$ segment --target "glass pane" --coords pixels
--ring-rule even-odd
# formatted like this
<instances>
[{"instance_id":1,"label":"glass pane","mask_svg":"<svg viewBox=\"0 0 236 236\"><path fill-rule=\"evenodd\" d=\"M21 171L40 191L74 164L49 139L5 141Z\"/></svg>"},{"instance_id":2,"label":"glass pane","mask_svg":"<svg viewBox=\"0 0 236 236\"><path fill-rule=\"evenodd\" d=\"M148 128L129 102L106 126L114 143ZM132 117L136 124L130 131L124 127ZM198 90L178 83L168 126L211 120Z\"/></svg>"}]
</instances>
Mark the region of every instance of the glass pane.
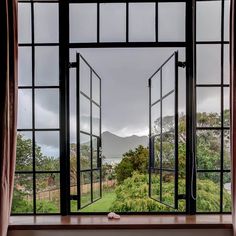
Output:
<instances>
[{"instance_id":1,"label":"glass pane","mask_svg":"<svg viewBox=\"0 0 236 236\"><path fill-rule=\"evenodd\" d=\"M70 4L69 10L70 18L70 42L74 43L77 42L96 42L97 40L97 5L95 4L87 4L83 3L85 4Z\"/></svg>"},{"instance_id":2,"label":"glass pane","mask_svg":"<svg viewBox=\"0 0 236 236\"><path fill-rule=\"evenodd\" d=\"M130 3L129 6L129 41L135 41L133 42L142 41L155 41L155 4L153 3Z\"/></svg>"},{"instance_id":3,"label":"glass pane","mask_svg":"<svg viewBox=\"0 0 236 236\"><path fill-rule=\"evenodd\" d=\"M36 170L47 171L56 171L60 170L59 155L60 155L59 148L59 132L57 131L37 131L39 132L35 132L35 143L36 141L35 148L35 160Z\"/></svg>"},{"instance_id":4,"label":"glass pane","mask_svg":"<svg viewBox=\"0 0 236 236\"><path fill-rule=\"evenodd\" d=\"M100 84L101 82L99 78L93 73L92 74L92 98L96 103L100 104Z\"/></svg>"},{"instance_id":5,"label":"glass pane","mask_svg":"<svg viewBox=\"0 0 236 236\"><path fill-rule=\"evenodd\" d=\"M18 64L19 82L19 86L31 86L32 84L32 52L31 47L18 47L18 54L19 52L18 59Z\"/></svg>"},{"instance_id":6,"label":"glass pane","mask_svg":"<svg viewBox=\"0 0 236 236\"><path fill-rule=\"evenodd\" d=\"M92 107L92 133L97 136L100 136L100 109L97 105L93 104Z\"/></svg>"},{"instance_id":7,"label":"glass pane","mask_svg":"<svg viewBox=\"0 0 236 236\"><path fill-rule=\"evenodd\" d=\"M154 139L154 168L156 168L160 169L161 165L160 167L160 153L161 149L160 151L161 147L160 148L161 144L161 140L160 135L157 135Z\"/></svg>"},{"instance_id":8,"label":"glass pane","mask_svg":"<svg viewBox=\"0 0 236 236\"><path fill-rule=\"evenodd\" d=\"M55 86L59 85L59 48L54 46L49 46L47 47L35 47L35 81L36 85L45 86Z\"/></svg>"},{"instance_id":9,"label":"glass pane","mask_svg":"<svg viewBox=\"0 0 236 236\"><path fill-rule=\"evenodd\" d=\"M229 21L230 9L230 0L225 0L224 3L224 41L229 41L229 23L230 19Z\"/></svg>"},{"instance_id":10,"label":"glass pane","mask_svg":"<svg viewBox=\"0 0 236 236\"><path fill-rule=\"evenodd\" d=\"M90 103L89 99L88 99L82 95L80 93L80 130L86 132L90 133Z\"/></svg>"},{"instance_id":11,"label":"glass pane","mask_svg":"<svg viewBox=\"0 0 236 236\"><path fill-rule=\"evenodd\" d=\"M34 3L34 17L35 27L34 31L35 35L35 42L38 43L57 43L59 40L59 23L58 8L58 4L56 3Z\"/></svg>"},{"instance_id":12,"label":"glass pane","mask_svg":"<svg viewBox=\"0 0 236 236\"><path fill-rule=\"evenodd\" d=\"M160 103L158 103L153 106L152 105L151 112L151 131L152 135L159 134L160 134L161 130L161 126L159 125L161 125L160 121L161 123L160 116Z\"/></svg>"},{"instance_id":13,"label":"glass pane","mask_svg":"<svg viewBox=\"0 0 236 236\"><path fill-rule=\"evenodd\" d=\"M224 148L223 146L224 150L224 170L230 170L231 168L231 163L230 148L230 132L229 130L225 130L224 133Z\"/></svg>"},{"instance_id":14,"label":"glass pane","mask_svg":"<svg viewBox=\"0 0 236 236\"><path fill-rule=\"evenodd\" d=\"M229 84L230 78L230 70L229 55L229 45L224 45L224 84Z\"/></svg>"},{"instance_id":15,"label":"glass pane","mask_svg":"<svg viewBox=\"0 0 236 236\"><path fill-rule=\"evenodd\" d=\"M196 139L197 145L196 155L197 157L197 169L210 170L220 169L221 163L221 131L215 130L198 130L197 133L197 141Z\"/></svg>"},{"instance_id":16,"label":"glass pane","mask_svg":"<svg viewBox=\"0 0 236 236\"><path fill-rule=\"evenodd\" d=\"M231 196L231 173L224 173L223 178L223 211L225 212L229 212L233 209L231 209L232 205Z\"/></svg>"},{"instance_id":17,"label":"glass pane","mask_svg":"<svg viewBox=\"0 0 236 236\"><path fill-rule=\"evenodd\" d=\"M197 45L197 73L197 84L220 84L221 80L221 59L220 61L221 55L221 46L219 45Z\"/></svg>"},{"instance_id":18,"label":"glass pane","mask_svg":"<svg viewBox=\"0 0 236 236\"><path fill-rule=\"evenodd\" d=\"M44 173L40 174L36 174L36 212L39 213L59 213L60 211L60 175L57 173Z\"/></svg>"},{"instance_id":19,"label":"glass pane","mask_svg":"<svg viewBox=\"0 0 236 236\"><path fill-rule=\"evenodd\" d=\"M18 132L17 135L17 142L16 159L16 171L32 171L32 132Z\"/></svg>"},{"instance_id":20,"label":"glass pane","mask_svg":"<svg viewBox=\"0 0 236 236\"><path fill-rule=\"evenodd\" d=\"M174 169L175 165L175 124L174 117L175 113L174 104L174 94L171 94L163 100L162 109L162 164L163 168L172 169Z\"/></svg>"},{"instance_id":21,"label":"glass pane","mask_svg":"<svg viewBox=\"0 0 236 236\"><path fill-rule=\"evenodd\" d=\"M220 174L218 173L198 173L197 176L197 199L196 204L197 212L216 212L220 211L220 181L219 183L220 178Z\"/></svg>"},{"instance_id":22,"label":"glass pane","mask_svg":"<svg viewBox=\"0 0 236 236\"><path fill-rule=\"evenodd\" d=\"M91 204L91 173L90 171L88 172L82 172L80 176L80 185L81 197L80 202L81 200L81 207L83 207L89 204L90 202Z\"/></svg>"},{"instance_id":23,"label":"glass pane","mask_svg":"<svg viewBox=\"0 0 236 236\"><path fill-rule=\"evenodd\" d=\"M57 89L36 89L35 92L35 127L38 128L59 128L59 90Z\"/></svg>"},{"instance_id":24,"label":"glass pane","mask_svg":"<svg viewBox=\"0 0 236 236\"><path fill-rule=\"evenodd\" d=\"M106 4L104 3L105 4L100 4L100 41L103 42L124 42L126 39L126 9L125 4L113 3Z\"/></svg>"},{"instance_id":25,"label":"glass pane","mask_svg":"<svg viewBox=\"0 0 236 236\"><path fill-rule=\"evenodd\" d=\"M13 197L11 213L33 213L33 178L32 174L15 174L14 183L14 188Z\"/></svg>"},{"instance_id":26,"label":"glass pane","mask_svg":"<svg viewBox=\"0 0 236 236\"><path fill-rule=\"evenodd\" d=\"M153 170L151 174L151 197L155 199L160 201L160 171L158 170Z\"/></svg>"},{"instance_id":27,"label":"glass pane","mask_svg":"<svg viewBox=\"0 0 236 236\"><path fill-rule=\"evenodd\" d=\"M185 3L158 3L158 41L185 41Z\"/></svg>"},{"instance_id":28,"label":"glass pane","mask_svg":"<svg viewBox=\"0 0 236 236\"><path fill-rule=\"evenodd\" d=\"M31 43L31 4L25 3L18 3L18 37L19 43Z\"/></svg>"},{"instance_id":29,"label":"glass pane","mask_svg":"<svg viewBox=\"0 0 236 236\"><path fill-rule=\"evenodd\" d=\"M228 126L229 128L230 124L230 99L229 88L224 88L224 126Z\"/></svg>"},{"instance_id":30,"label":"glass pane","mask_svg":"<svg viewBox=\"0 0 236 236\"><path fill-rule=\"evenodd\" d=\"M91 151L90 136L82 133L80 135L80 169L82 170L91 169Z\"/></svg>"},{"instance_id":31,"label":"glass pane","mask_svg":"<svg viewBox=\"0 0 236 236\"><path fill-rule=\"evenodd\" d=\"M153 103L160 99L160 88L161 90L160 85L160 72L159 72L155 74L153 78L152 76L151 83L151 103Z\"/></svg>"},{"instance_id":32,"label":"glass pane","mask_svg":"<svg viewBox=\"0 0 236 236\"><path fill-rule=\"evenodd\" d=\"M220 88L207 88L209 87L202 88L198 87L197 90L197 126L200 127L215 127L220 126L221 120L221 93Z\"/></svg>"},{"instance_id":33,"label":"glass pane","mask_svg":"<svg viewBox=\"0 0 236 236\"><path fill-rule=\"evenodd\" d=\"M90 67L86 64L82 58L80 58L80 67L79 69L80 73L79 77L80 83L80 91L81 91L86 94L86 95L90 97L90 78L91 76L90 71L91 73Z\"/></svg>"},{"instance_id":34,"label":"glass pane","mask_svg":"<svg viewBox=\"0 0 236 236\"><path fill-rule=\"evenodd\" d=\"M32 90L30 89L19 89L18 92L18 121L17 128L20 129L29 128L27 129L32 128Z\"/></svg>"},{"instance_id":35,"label":"glass pane","mask_svg":"<svg viewBox=\"0 0 236 236\"><path fill-rule=\"evenodd\" d=\"M175 88L175 57L173 56L163 68L162 66L162 97L164 96L172 90L176 89Z\"/></svg>"},{"instance_id":36,"label":"glass pane","mask_svg":"<svg viewBox=\"0 0 236 236\"><path fill-rule=\"evenodd\" d=\"M94 201L100 198L101 196L101 192L100 177L100 170L96 170L94 171L93 172L93 201Z\"/></svg>"},{"instance_id":37,"label":"glass pane","mask_svg":"<svg viewBox=\"0 0 236 236\"><path fill-rule=\"evenodd\" d=\"M94 137L92 139L92 151L93 149L92 155L93 165L93 169L98 168L98 153L99 155L98 150L98 139Z\"/></svg>"},{"instance_id":38,"label":"glass pane","mask_svg":"<svg viewBox=\"0 0 236 236\"><path fill-rule=\"evenodd\" d=\"M196 11L196 20L197 18L196 27L196 35L197 41L220 41L221 39L221 2L219 1L199 1L197 2Z\"/></svg>"},{"instance_id":39,"label":"glass pane","mask_svg":"<svg viewBox=\"0 0 236 236\"><path fill-rule=\"evenodd\" d=\"M162 174L162 202L170 206L174 206L175 200L175 173L173 172L163 171Z\"/></svg>"}]
</instances>

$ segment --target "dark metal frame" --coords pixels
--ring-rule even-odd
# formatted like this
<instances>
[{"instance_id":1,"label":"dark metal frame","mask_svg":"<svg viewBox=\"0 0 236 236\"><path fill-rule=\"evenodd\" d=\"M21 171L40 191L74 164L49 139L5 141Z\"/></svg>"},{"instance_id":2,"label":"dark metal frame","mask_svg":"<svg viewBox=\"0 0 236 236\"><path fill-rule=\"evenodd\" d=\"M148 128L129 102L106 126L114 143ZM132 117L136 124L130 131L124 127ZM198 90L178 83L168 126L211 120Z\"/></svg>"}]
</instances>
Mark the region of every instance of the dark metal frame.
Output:
<instances>
[{"instance_id":1,"label":"dark metal frame","mask_svg":"<svg viewBox=\"0 0 236 236\"><path fill-rule=\"evenodd\" d=\"M70 161L68 157L70 156L69 121L69 50L73 48L125 48L132 47L136 48L145 47L174 47L186 49L186 141L186 212L172 212L175 214L181 214L185 213L192 214L196 213L196 201L194 197L196 194L195 150L196 118L196 87L202 85L196 85L196 49L195 45L196 39L196 0L165 0L147 1L153 3L166 2L164 3L179 2L185 3L186 7L186 17L185 28L186 36L184 42L158 42L158 4L156 4L156 26L155 28L156 42L129 42L129 26L128 22L129 18L129 3L147 2L142 0L90 0L89 3L97 4L97 42L93 43L70 43L69 38L69 5L75 3L88 3L88 1L82 0L71 0L65 1L43 0L19 0L20 3L26 3L31 5L31 26L32 42L19 44L20 48L28 46L32 48L32 86L27 86L19 87L19 89L32 89L32 109L34 110L34 88L44 88L41 86L35 86L34 82L35 60L35 55L34 50L35 46L59 46L59 86L57 87L60 91L60 126L58 130L60 131L60 165L64 167L57 173L60 173L61 198L61 210L60 214L64 215L71 214L76 214L70 212L70 180L69 176L70 170ZM122 3L126 4L126 42L100 42L100 27L99 23L100 15L99 7L100 3ZM34 43L34 3L57 3L59 6L59 43ZM25 173L33 174L34 178L34 209L33 214L41 214L36 212L36 190L35 177L38 172L35 169L35 154L33 154L33 170ZM222 23L221 34L222 37L220 42L197 42L197 44L213 44L218 43L222 45L221 54L222 61L223 59L223 45L228 44L223 37L223 25ZM32 126L32 129L23 129L18 131L32 131L33 151L35 150L35 133L38 129ZM137 213L128 212L122 214L170 214L170 212L146 213L141 212ZM200 1L222 1L222 12L224 7L223 0L197 0ZM220 87L223 95L223 88L228 86L221 83ZM221 126L216 128L223 132L226 128ZM221 76L223 76L223 62L221 64L222 69ZM220 172L222 177L224 172L221 167ZM34 121L34 111L31 118ZM222 21L224 20L223 13L221 17ZM94 214L105 214L103 212ZM209 212L213 214L220 212ZM223 165L221 157L221 166ZM221 188L223 183L221 180ZM23 174L24 172L18 172Z\"/></svg>"},{"instance_id":2,"label":"dark metal frame","mask_svg":"<svg viewBox=\"0 0 236 236\"><path fill-rule=\"evenodd\" d=\"M179 198L178 193L178 51L176 51L164 62L152 76L148 79L149 91L149 197L156 201L157 201L171 208L178 209L178 202ZM163 160L162 140L163 132L162 134L163 104L163 100L174 94L174 99L175 103L173 104L174 108L174 169L167 169L163 168L162 164ZM172 206L164 202L162 198L162 184L163 180L162 175L165 171L174 173L174 201ZM163 90L162 92L163 84L163 78L162 73L163 67L167 66L170 60L174 60L174 79L173 77L174 84L174 88L167 93L163 95ZM160 134L152 134L152 109L156 104L160 104ZM152 196L152 172L160 172L160 196L158 200ZM152 81L157 79L160 80L160 97L157 101L152 101L151 97L152 97ZM160 135L160 167L155 167L155 156L154 152L155 138ZM161 77L157 78L153 77L158 74L160 71L160 76Z\"/></svg>"}]
</instances>

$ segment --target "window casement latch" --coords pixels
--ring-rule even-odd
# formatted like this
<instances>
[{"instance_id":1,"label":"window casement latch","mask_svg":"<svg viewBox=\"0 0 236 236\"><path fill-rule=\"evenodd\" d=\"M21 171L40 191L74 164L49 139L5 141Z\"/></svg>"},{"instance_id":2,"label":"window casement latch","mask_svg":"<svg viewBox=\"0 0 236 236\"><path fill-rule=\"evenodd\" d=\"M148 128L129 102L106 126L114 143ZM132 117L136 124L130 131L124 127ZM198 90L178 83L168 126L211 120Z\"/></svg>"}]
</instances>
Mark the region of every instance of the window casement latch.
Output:
<instances>
[{"instance_id":1,"label":"window casement latch","mask_svg":"<svg viewBox=\"0 0 236 236\"><path fill-rule=\"evenodd\" d=\"M185 68L186 66L186 62L184 62L178 61L177 64L178 67Z\"/></svg>"},{"instance_id":2,"label":"window casement latch","mask_svg":"<svg viewBox=\"0 0 236 236\"><path fill-rule=\"evenodd\" d=\"M68 68L76 68L77 66L77 62L70 62L68 66L70 67Z\"/></svg>"},{"instance_id":3,"label":"window casement latch","mask_svg":"<svg viewBox=\"0 0 236 236\"><path fill-rule=\"evenodd\" d=\"M179 194L178 196L178 200L185 199L186 199L186 195L184 194Z\"/></svg>"}]
</instances>

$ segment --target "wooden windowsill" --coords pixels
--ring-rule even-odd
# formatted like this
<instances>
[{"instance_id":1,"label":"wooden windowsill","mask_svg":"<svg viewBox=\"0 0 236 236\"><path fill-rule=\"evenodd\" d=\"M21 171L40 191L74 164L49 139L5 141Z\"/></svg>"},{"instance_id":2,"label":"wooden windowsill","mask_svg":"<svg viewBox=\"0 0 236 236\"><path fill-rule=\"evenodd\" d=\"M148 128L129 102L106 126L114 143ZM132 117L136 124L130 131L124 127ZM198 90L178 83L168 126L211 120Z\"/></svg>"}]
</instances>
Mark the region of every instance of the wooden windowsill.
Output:
<instances>
[{"instance_id":1,"label":"wooden windowsill","mask_svg":"<svg viewBox=\"0 0 236 236\"><path fill-rule=\"evenodd\" d=\"M62 229L66 230L83 229L91 230L100 229L232 229L232 219L231 215L221 215L216 215L128 215L121 215L121 220L108 220L106 216L97 215L69 216L11 216L10 221L9 230L53 230Z\"/></svg>"}]
</instances>

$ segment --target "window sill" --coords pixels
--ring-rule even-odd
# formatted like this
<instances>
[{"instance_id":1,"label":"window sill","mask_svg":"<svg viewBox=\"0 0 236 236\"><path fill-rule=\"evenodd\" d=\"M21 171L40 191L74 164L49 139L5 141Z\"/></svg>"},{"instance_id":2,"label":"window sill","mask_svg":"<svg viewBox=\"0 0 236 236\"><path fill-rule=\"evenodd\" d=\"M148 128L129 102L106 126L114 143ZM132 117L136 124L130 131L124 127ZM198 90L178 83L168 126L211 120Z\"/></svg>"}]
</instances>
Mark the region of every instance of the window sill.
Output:
<instances>
[{"instance_id":1,"label":"window sill","mask_svg":"<svg viewBox=\"0 0 236 236\"><path fill-rule=\"evenodd\" d=\"M102 229L232 229L232 219L231 215L222 215L219 214L215 215L154 215L137 215L139 216L133 215L122 215L120 220L108 220L106 216L95 215L79 216L11 216L10 221L9 230L55 230L59 229L68 230L80 229L83 230L87 229L91 230Z\"/></svg>"}]
</instances>

